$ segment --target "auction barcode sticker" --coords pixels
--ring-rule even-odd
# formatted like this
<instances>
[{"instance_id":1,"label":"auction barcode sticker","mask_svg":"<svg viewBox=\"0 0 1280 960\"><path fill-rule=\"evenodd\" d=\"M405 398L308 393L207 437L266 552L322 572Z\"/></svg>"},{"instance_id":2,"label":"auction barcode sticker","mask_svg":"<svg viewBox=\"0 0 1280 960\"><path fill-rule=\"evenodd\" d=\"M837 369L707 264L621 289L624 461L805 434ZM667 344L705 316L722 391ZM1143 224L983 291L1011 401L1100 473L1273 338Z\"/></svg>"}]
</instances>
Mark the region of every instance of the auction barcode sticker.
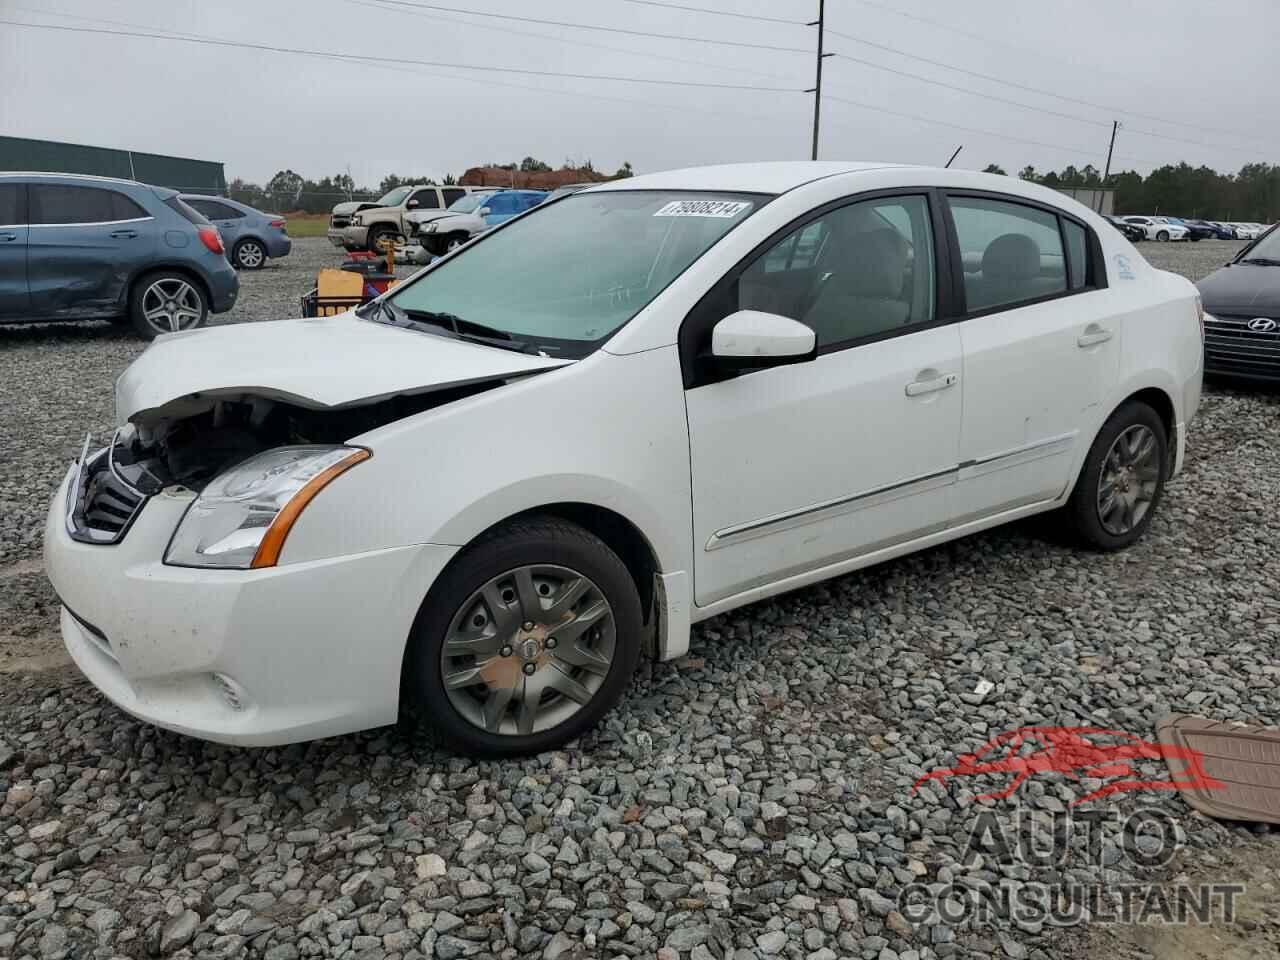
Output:
<instances>
[{"instance_id":1,"label":"auction barcode sticker","mask_svg":"<svg viewBox=\"0 0 1280 960\"><path fill-rule=\"evenodd\" d=\"M697 217L732 218L751 207L751 203L719 200L676 200L668 203L654 213L654 217Z\"/></svg>"}]
</instances>

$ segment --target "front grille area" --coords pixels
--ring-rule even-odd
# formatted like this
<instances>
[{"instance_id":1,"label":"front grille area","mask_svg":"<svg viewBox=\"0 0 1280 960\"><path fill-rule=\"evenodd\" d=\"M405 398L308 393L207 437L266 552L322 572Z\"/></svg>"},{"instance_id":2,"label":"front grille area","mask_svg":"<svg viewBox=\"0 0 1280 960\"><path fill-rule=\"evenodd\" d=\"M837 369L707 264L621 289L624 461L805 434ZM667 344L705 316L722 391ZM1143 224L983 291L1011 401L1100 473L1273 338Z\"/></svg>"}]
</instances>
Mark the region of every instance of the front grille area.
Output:
<instances>
[{"instance_id":1,"label":"front grille area","mask_svg":"<svg viewBox=\"0 0 1280 960\"><path fill-rule=\"evenodd\" d=\"M1205 365L1207 370L1270 378L1280 378L1280 327L1270 332L1251 331L1247 325L1257 316L1206 315L1205 320Z\"/></svg>"},{"instance_id":2,"label":"front grille area","mask_svg":"<svg viewBox=\"0 0 1280 960\"><path fill-rule=\"evenodd\" d=\"M108 449L82 459L81 469L72 477L76 486L72 493L73 500L68 519L68 528L72 537L83 542L99 544L107 544L119 542L145 502L146 496L121 479L113 469Z\"/></svg>"},{"instance_id":3,"label":"front grille area","mask_svg":"<svg viewBox=\"0 0 1280 960\"><path fill-rule=\"evenodd\" d=\"M341 229L349 225L351 217L342 215L333 215L331 218L330 225L332 228Z\"/></svg>"}]
</instances>

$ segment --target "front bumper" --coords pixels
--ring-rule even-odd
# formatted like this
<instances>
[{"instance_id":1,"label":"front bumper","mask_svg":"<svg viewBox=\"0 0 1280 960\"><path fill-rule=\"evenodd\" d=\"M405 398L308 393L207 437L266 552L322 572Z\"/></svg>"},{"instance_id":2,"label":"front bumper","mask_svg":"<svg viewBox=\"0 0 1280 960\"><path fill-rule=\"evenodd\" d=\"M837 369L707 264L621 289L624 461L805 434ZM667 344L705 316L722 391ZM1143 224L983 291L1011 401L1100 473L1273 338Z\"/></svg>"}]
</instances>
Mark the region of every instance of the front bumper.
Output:
<instances>
[{"instance_id":1,"label":"front bumper","mask_svg":"<svg viewBox=\"0 0 1280 960\"><path fill-rule=\"evenodd\" d=\"M449 546L415 545L259 570L206 570L167 566L160 561L173 531L190 502L192 494L164 492L148 500L119 544L107 546L77 542L68 535L65 522L68 483L66 479L52 502L44 534L47 573L62 603L61 630L67 649L84 675L116 705L139 718L176 732L236 745L275 745L341 734L394 722L398 715L401 664L407 638L425 592L457 549Z\"/></svg>"},{"instance_id":2,"label":"front bumper","mask_svg":"<svg viewBox=\"0 0 1280 960\"><path fill-rule=\"evenodd\" d=\"M340 231L343 245L359 249L364 249L367 245L369 233L369 227L361 225L349 225Z\"/></svg>"},{"instance_id":3,"label":"front bumper","mask_svg":"<svg viewBox=\"0 0 1280 960\"><path fill-rule=\"evenodd\" d=\"M331 227L326 231L326 236L333 245L343 248L350 246L362 247L367 236L367 228L357 228L362 230L363 235L358 243L347 239L347 231L353 228L348 227L338 228Z\"/></svg>"}]
</instances>

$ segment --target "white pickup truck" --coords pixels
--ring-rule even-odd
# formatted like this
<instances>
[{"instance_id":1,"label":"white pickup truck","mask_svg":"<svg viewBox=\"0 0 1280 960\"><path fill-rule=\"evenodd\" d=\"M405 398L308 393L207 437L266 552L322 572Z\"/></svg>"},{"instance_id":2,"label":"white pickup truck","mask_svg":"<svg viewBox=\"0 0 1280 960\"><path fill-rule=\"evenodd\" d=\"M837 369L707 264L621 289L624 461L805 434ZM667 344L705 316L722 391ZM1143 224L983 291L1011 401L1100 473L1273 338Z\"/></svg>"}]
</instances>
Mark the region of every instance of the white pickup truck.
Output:
<instances>
[{"instance_id":1,"label":"white pickup truck","mask_svg":"<svg viewBox=\"0 0 1280 960\"><path fill-rule=\"evenodd\" d=\"M376 201L350 201L338 204L333 208L327 236L334 245L349 250L375 249L379 240L407 237L410 231L405 217L412 211L443 210L470 192L484 188L456 186L418 185L402 185L390 191Z\"/></svg>"}]
</instances>

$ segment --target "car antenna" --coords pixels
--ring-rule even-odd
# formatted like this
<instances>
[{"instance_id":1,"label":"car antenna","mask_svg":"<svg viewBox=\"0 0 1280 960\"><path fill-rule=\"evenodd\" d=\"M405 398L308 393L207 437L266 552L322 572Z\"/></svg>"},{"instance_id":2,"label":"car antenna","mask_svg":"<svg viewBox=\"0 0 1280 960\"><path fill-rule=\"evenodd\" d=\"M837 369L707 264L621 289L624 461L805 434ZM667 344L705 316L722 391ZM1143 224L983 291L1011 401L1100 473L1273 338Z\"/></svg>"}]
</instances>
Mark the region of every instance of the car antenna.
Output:
<instances>
[{"instance_id":1,"label":"car antenna","mask_svg":"<svg viewBox=\"0 0 1280 960\"><path fill-rule=\"evenodd\" d=\"M950 167L952 163L956 158L963 148L963 143L956 148L956 149L947 162L944 167L945 170Z\"/></svg>"}]
</instances>

